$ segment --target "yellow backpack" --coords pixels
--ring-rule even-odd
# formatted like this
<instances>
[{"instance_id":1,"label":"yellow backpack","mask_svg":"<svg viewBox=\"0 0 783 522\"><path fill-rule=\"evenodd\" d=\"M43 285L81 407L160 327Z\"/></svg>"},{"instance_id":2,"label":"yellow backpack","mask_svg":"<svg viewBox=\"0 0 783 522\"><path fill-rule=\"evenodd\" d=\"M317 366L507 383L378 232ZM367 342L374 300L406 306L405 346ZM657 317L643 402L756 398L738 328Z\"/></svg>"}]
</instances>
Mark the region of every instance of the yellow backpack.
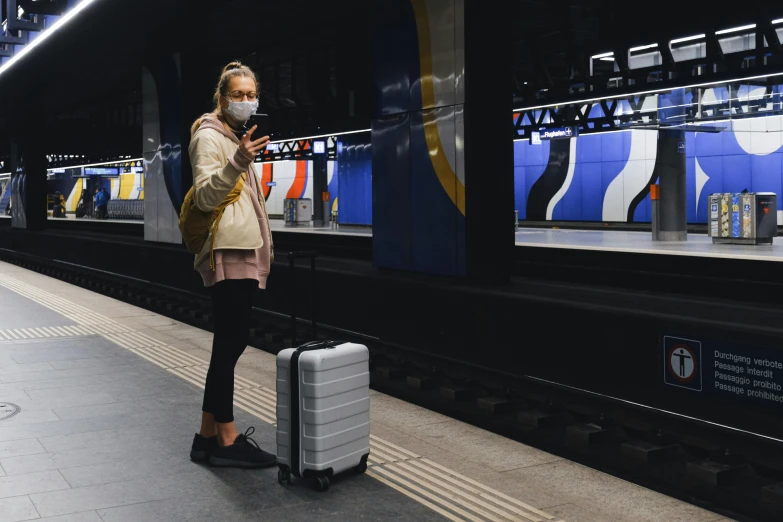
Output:
<instances>
[{"instance_id":1,"label":"yellow backpack","mask_svg":"<svg viewBox=\"0 0 783 522\"><path fill-rule=\"evenodd\" d=\"M243 172L236 185L220 205L211 212L204 212L197 207L194 200L194 186L189 190L184 199L179 218L179 226L187 251L193 254L200 254L212 230L212 244L210 250L210 267L214 272L214 242L219 223L226 208L239 200L247 176Z\"/></svg>"}]
</instances>

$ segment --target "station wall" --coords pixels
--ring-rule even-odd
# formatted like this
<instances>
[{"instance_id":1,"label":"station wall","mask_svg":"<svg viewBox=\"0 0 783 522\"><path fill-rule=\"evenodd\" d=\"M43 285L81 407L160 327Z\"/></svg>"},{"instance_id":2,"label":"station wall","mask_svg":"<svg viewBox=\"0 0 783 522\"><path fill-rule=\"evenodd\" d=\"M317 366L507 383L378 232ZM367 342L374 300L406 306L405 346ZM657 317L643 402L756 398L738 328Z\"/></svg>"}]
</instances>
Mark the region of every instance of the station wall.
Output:
<instances>
[{"instance_id":1,"label":"station wall","mask_svg":"<svg viewBox=\"0 0 783 522\"><path fill-rule=\"evenodd\" d=\"M651 222L651 206L648 190L657 159L657 130L626 130L586 135L564 140L543 141L536 146L526 140L514 142L515 205L521 219L543 221ZM773 192L778 194L778 223L783 224L783 123L783 116L762 116L727 120L708 124L724 129L720 133L686 132L687 219L689 223L706 223L708 194L719 192ZM735 114L744 110L741 104L755 102L771 108L780 104L778 88L766 102L764 89L750 86L738 93ZM705 108L725 102L726 90L707 90ZM674 104L662 95L647 100L663 114ZM681 107L691 102L682 97Z\"/></svg>"},{"instance_id":2,"label":"station wall","mask_svg":"<svg viewBox=\"0 0 783 522\"><path fill-rule=\"evenodd\" d=\"M338 223L349 225L372 225L372 163L370 145L357 138L340 146L337 160L327 162L328 184L328 191L331 197L329 204L330 209L338 211ZM313 161L292 160L261 163L256 163L256 169L261 179L261 185L267 200L267 210L270 216L280 218L283 214L285 198L313 198L312 183Z\"/></svg>"}]
</instances>

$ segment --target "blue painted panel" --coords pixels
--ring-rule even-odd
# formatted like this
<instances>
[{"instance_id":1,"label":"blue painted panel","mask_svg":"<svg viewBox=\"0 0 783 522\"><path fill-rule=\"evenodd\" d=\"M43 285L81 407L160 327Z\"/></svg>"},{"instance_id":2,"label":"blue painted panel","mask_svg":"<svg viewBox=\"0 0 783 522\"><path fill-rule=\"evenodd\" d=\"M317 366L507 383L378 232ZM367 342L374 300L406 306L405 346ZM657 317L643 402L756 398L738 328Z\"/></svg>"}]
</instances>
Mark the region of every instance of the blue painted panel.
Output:
<instances>
[{"instance_id":1,"label":"blue painted panel","mask_svg":"<svg viewBox=\"0 0 783 522\"><path fill-rule=\"evenodd\" d=\"M373 253L375 265L388 268L408 269L411 265L411 194L413 188L410 177L410 130L408 113L372 120L372 163L373 183L372 187L373 229ZM347 183L343 183L343 192L347 189Z\"/></svg>"},{"instance_id":2,"label":"blue painted panel","mask_svg":"<svg viewBox=\"0 0 783 522\"><path fill-rule=\"evenodd\" d=\"M641 200L634 213L633 221L641 223L647 223L651 222L651 199L649 193L642 202Z\"/></svg>"},{"instance_id":3,"label":"blue painted panel","mask_svg":"<svg viewBox=\"0 0 783 522\"><path fill-rule=\"evenodd\" d=\"M577 165L575 169L575 177L579 177L581 185L581 219L585 221L602 221L603 194L602 183L602 165L599 163L591 163L589 164Z\"/></svg>"},{"instance_id":4,"label":"blue painted panel","mask_svg":"<svg viewBox=\"0 0 783 522\"><path fill-rule=\"evenodd\" d=\"M700 158L712 156L718 156L722 155L723 139L722 133L717 134L700 132L701 133L694 133L695 155Z\"/></svg>"},{"instance_id":5,"label":"blue painted panel","mask_svg":"<svg viewBox=\"0 0 783 522\"><path fill-rule=\"evenodd\" d=\"M698 204L696 222L705 224L708 220L708 200L710 194L724 192L723 185L723 158L719 156L710 156L702 158L697 158L698 164L708 179L703 188Z\"/></svg>"},{"instance_id":6,"label":"blue painted panel","mask_svg":"<svg viewBox=\"0 0 783 522\"><path fill-rule=\"evenodd\" d=\"M525 219L526 213L527 194L528 192L526 180L526 167L523 166L519 167L514 167L515 195L515 210L518 210L519 219Z\"/></svg>"},{"instance_id":7,"label":"blue painted panel","mask_svg":"<svg viewBox=\"0 0 783 522\"><path fill-rule=\"evenodd\" d=\"M613 133L601 135L601 160L606 162L613 161L626 161L630 152L630 140L628 146L628 153L624 154L625 150L624 143L626 136L630 138L630 133L622 132L620 133Z\"/></svg>"},{"instance_id":8,"label":"blue painted panel","mask_svg":"<svg viewBox=\"0 0 783 522\"><path fill-rule=\"evenodd\" d=\"M343 152L339 154L336 164L336 172L333 176L333 182L337 178L335 194L339 195L338 207L338 220L340 224L349 224L368 225L372 224L372 161L371 146L362 139L352 138L343 142ZM332 193L332 182L329 186Z\"/></svg>"},{"instance_id":9,"label":"blue painted panel","mask_svg":"<svg viewBox=\"0 0 783 522\"><path fill-rule=\"evenodd\" d=\"M686 141L686 156L689 158L695 157L696 153L695 145L696 133L690 132L685 133Z\"/></svg>"},{"instance_id":10,"label":"blue painted panel","mask_svg":"<svg viewBox=\"0 0 783 522\"><path fill-rule=\"evenodd\" d=\"M764 156L752 156L751 161L751 187L748 189L754 192L773 192L778 194L778 205L780 209L782 192L781 179L781 157L783 157L780 153L774 153Z\"/></svg>"},{"instance_id":11,"label":"blue painted panel","mask_svg":"<svg viewBox=\"0 0 783 522\"><path fill-rule=\"evenodd\" d=\"M524 166L546 166L549 159L550 145L549 141L542 141L541 145L526 145L528 148L524 160Z\"/></svg>"},{"instance_id":12,"label":"blue painted panel","mask_svg":"<svg viewBox=\"0 0 783 522\"><path fill-rule=\"evenodd\" d=\"M577 175L576 168L572 181L567 191L560 201L555 207L553 211L553 220L572 221L582 220L582 175Z\"/></svg>"},{"instance_id":13,"label":"blue painted panel","mask_svg":"<svg viewBox=\"0 0 783 522\"><path fill-rule=\"evenodd\" d=\"M332 202L339 197L339 161L331 161L328 163L332 163L333 167L332 177L327 187L327 191L329 192L330 196L330 200L329 204L331 209Z\"/></svg>"},{"instance_id":14,"label":"blue painted panel","mask_svg":"<svg viewBox=\"0 0 783 522\"><path fill-rule=\"evenodd\" d=\"M410 2L400 2L392 0L380 0L372 3L371 13L374 18L372 36L372 78L372 114L374 118L421 108L420 90L417 86L418 96L413 96L413 87L419 85L420 67L418 43L418 35L413 8Z\"/></svg>"},{"instance_id":15,"label":"blue painted panel","mask_svg":"<svg viewBox=\"0 0 783 522\"><path fill-rule=\"evenodd\" d=\"M526 152L530 146L529 141L518 140L513 142L514 152L514 167L525 165Z\"/></svg>"},{"instance_id":16,"label":"blue painted panel","mask_svg":"<svg viewBox=\"0 0 783 522\"><path fill-rule=\"evenodd\" d=\"M411 112L410 117L410 173L413 189L410 194L411 208L411 270L440 275L459 275L457 258L465 255L458 252L458 210L440 183L436 174L425 138L423 112Z\"/></svg>"},{"instance_id":17,"label":"blue painted panel","mask_svg":"<svg viewBox=\"0 0 783 522\"><path fill-rule=\"evenodd\" d=\"M602 143L604 138L612 135L605 135L600 134L596 135L588 135L580 137L576 139L576 163L587 163L600 162L602 154Z\"/></svg>"},{"instance_id":18,"label":"blue painted panel","mask_svg":"<svg viewBox=\"0 0 783 522\"><path fill-rule=\"evenodd\" d=\"M751 155L734 155L723 157L723 192L741 192L746 189L751 191Z\"/></svg>"},{"instance_id":19,"label":"blue painted panel","mask_svg":"<svg viewBox=\"0 0 783 522\"><path fill-rule=\"evenodd\" d=\"M722 142L719 154L723 156L738 155L747 155L747 153L739 144L733 131L725 131L718 134L722 138Z\"/></svg>"}]
</instances>

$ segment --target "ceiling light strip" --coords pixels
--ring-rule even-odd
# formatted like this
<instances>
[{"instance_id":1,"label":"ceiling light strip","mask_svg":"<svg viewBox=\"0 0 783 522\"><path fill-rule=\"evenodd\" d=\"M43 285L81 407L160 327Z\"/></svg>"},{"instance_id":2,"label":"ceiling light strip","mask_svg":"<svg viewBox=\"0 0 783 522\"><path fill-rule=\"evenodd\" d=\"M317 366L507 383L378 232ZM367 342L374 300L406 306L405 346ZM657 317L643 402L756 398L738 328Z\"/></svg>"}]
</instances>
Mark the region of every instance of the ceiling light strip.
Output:
<instances>
[{"instance_id":1,"label":"ceiling light strip","mask_svg":"<svg viewBox=\"0 0 783 522\"><path fill-rule=\"evenodd\" d=\"M8 61L4 65L0 66L0 76L26 54L39 45L53 34L59 30L72 20L82 11L97 0L83 0L75 6L58 20L53 25L42 32L32 41L27 44Z\"/></svg>"}]
</instances>

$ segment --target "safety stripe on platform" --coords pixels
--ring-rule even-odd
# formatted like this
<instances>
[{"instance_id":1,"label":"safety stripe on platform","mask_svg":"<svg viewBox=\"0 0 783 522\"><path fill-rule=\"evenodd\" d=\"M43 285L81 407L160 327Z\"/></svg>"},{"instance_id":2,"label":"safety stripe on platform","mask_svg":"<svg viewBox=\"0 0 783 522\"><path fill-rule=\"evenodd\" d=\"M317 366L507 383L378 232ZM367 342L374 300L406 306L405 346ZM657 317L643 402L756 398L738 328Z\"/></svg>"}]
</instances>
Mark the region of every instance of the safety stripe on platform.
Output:
<instances>
[{"instance_id":1,"label":"safety stripe on platform","mask_svg":"<svg viewBox=\"0 0 783 522\"><path fill-rule=\"evenodd\" d=\"M45 327L25 328L0 330L0 342L50 338L75 337L96 335L97 333L93 329L79 325L66 327Z\"/></svg>"},{"instance_id":2,"label":"safety stripe on platform","mask_svg":"<svg viewBox=\"0 0 783 522\"><path fill-rule=\"evenodd\" d=\"M563 522L555 517L456 472L435 462L371 434L367 475L390 487L450 520L479 522L500 521L525 522ZM36 338L99 335L196 386L204 389L209 363L177 348L34 286L0 273L0 285L73 320L77 326L0 330L0 342ZM236 375L234 405L271 425L276 425L276 392L248 379Z\"/></svg>"}]
</instances>

